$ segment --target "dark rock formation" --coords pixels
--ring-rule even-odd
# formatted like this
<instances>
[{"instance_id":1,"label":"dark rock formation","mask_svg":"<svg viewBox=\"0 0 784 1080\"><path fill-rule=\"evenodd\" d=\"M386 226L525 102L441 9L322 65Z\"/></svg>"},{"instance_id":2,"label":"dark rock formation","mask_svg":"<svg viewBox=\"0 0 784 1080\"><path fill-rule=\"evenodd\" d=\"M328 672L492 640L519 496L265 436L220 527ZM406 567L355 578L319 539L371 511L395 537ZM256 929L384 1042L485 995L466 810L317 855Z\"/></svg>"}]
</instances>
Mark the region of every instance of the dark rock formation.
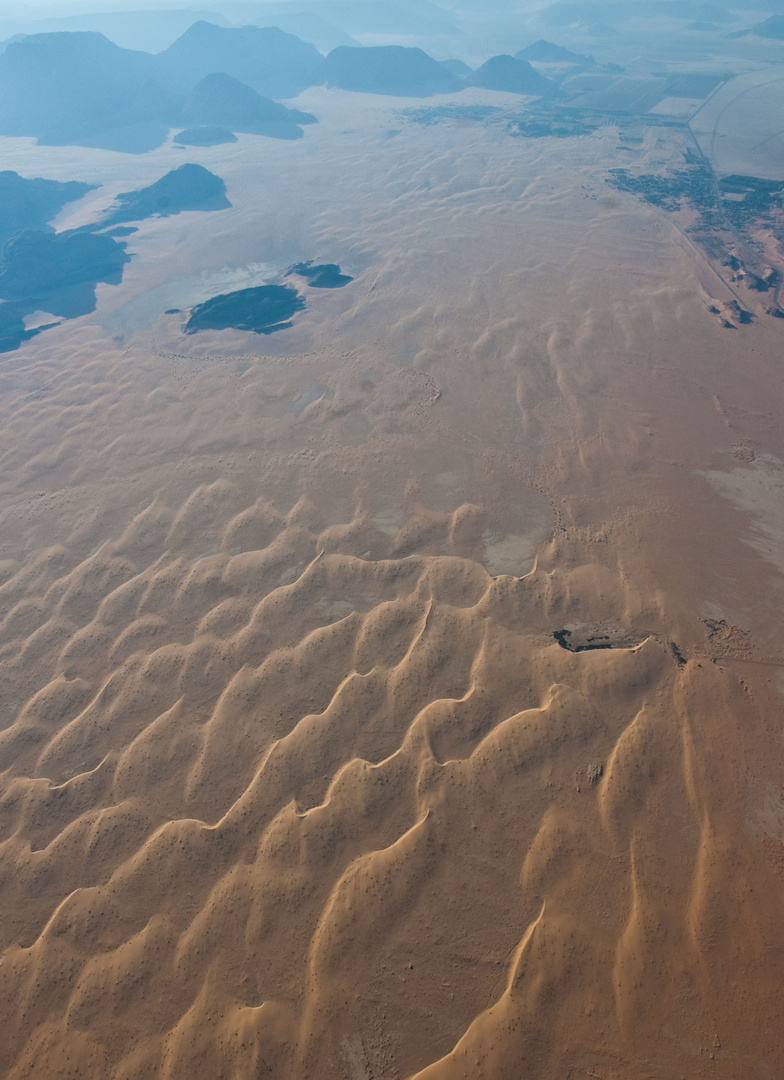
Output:
<instances>
[{"instance_id":1,"label":"dark rock formation","mask_svg":"<svg viewBox=\"0 0 784 1080\"><path fill-rule=\"evenodd\" d=\"M36 136L40 142L52 145L90 145L141 152L163 142L172 117L179 111L179 100L153 81L153 57L145 53L121 49L98 33L80 32L32 35L9 45L0 56L0 134Z\"/></svg>"},{"instance_id":2,"label":"dark rock formation","mask_svg":"<svg viewBox=\"0 0 784 1080\"><path fill-rule=\"evenodd\" d=\"M235 134L226 128L214 126L194 126L181 131L173 137L175 143L187 146L207 147L236 142L237 138Z\"/></svg>"},{"instance_id":3,"label":"dark rock formation","mask_svg":"<svg viewBox=\"0 0 784 1080\"><path fill-rule=\"evenodd\" d=\"M270 135L274 137L297 138L303 135L298 125L314 123L316 118L310 114L291 109L260 95L251 87L222 72L208 75L198 83L186 98L183 113L185 121L192 125L223 127L232 131Z\"/></svg>"},{"instance_id":4,"label":"dark rock formation","mask_svg":"<svg viewBox=\"0 0 784 1080\"><path fill-rule=\"evenodd\" d=\"M20 229L39 229L56 216L65 204L79 199L89 191L94 189L94 185L74 181L63 183L45 179L26 179L11 171L2 171L0 175L0 245Z\"/></svg>"},{"instance_id":5,"label":"dark rock formation","mask_svg":"<svg viewBox=\"0 0 784 1080\"><path fill-rule=\"evenodd\" d=\"M267 334L290 327L292 316L305 307L305 302L292 286L267 285L243 290L217 296L193 308L184 331L190 334L205 329L224 329L231 328L262 334Z\"/></svg>"},{"instance_id":6,"label":"dark rock formation","mask_svg":"<svg viewBox=\"0 0 784 1080\"><path fill-rule=\"evenodd\" d=\"M447 59L439 62L451 75L461 79L471 74L472 70L465 62L459 59Z\"/></svg>"},{"instance_id":7,"label":"dark rock formation","mask_svg":"<svg viewBox=\"0 0 784 1080\"><path fill-rule=\"evenodd\" d=\"M6 241L0 259L0 353L14 349L47 326L27 330L24 317L38 310L69 319L94 311L96 283L118 284L129 256L115 238L136 232L136 228L119 224L156 215L164 216L186 210L211 210L230 206L223 181L199 165L185 164L144 189L119 195L117 207L109 210L99 222L58 234L46 229L46 220L57 212L65 202L80 197L92 187L78 182L62 183L44 180L25 180L11 172L0 173L0 237ZM19 228L19 224L44 226L40 228Z\"/></svg>"},{"instance_id":8,"label":"dark rock formation","mask_svg":"<svg viewBox=\"0 0 784 1080\"><path fill-rule=\"evenodd\" d=\"M441 64L420 49L397 46L379 46L363 48L339 47L329 54L314 77L317 83L353 91L404 96L428 96L439 93L449 93L463 88L461 81Z\"/></svg>"},{"instance_id":9,"label":"dark rock formation","mask_svg":"<svg viewBox=\"0 0 784 1080\"><path fill-rule=\"evenodd\" d=\"M129 258L123 246L110 236L96 236L83 229L56 234L45 224L68 202L80 198L94 186L78 182L63 183L42 179L24 179L12 171L0 173L0 243L4 243L0 266L0 352L11 351L46 327L26 330L24 317L39 309L68 318L87 313L95 309L95 286L100 281L115 283L121 281L123 267Z\"/></svg>"},{"instance_id":10,"label":"dark rock formation","mask_svg":"<svg viewBox=\"0 0 784 1080\"><path fill-rule=\"evenodd\" d=\"M289 272L304 277L311 287L330 289L343 287L352 281L352 277L341 273L339 264L325 264L315 265L311 262L303 262L295 265Z\"/></svg>"},{"instance_id":11,"label":"dark rock formation","mask_svg":"<svg viewBox=\"0 0 784 1080\"><path fill-rule=\"evenodd\" d=\"M58 234L28 230L18 233L6 243L0 262L0 297L7 301L30 303L36 301L31 311L37 308L68 317L94 310L94 287L97 282L117 283L121 279L123 266L130 260L122 245L110 237L81 232L69 232ZM73 313L70 290L76 289L79 298L86 292L80 286L87 286L92 295L90 306ZM74 301L81 308L81 299Z\"/></svg>"},{"instance_id":12,"label":"dark rock formation","mask_svg":"<svg viewBox=\"0 0 784 1080\"><path fill-rule=\"evenodd\" d=\"M169 89L187 93L202 79L215 72L222 72L252 87L258 92L272 98L295 96L313 81L313 76L323 58L314 46L274 27L260 27L224 28L202 21L194 24L167 49L153 58L156 78Z\"/></svg>"},{"instance_id":13,"label":"dark rock formation","mask_svg":"<svg viewBox=\"0 0 784 1080\"><path fill-rule=\"evenodd\" d=\"M231 205L226 197L226 189L223 180L198 164L187 163L170 172L150 186L139 190L119 194L117 200L120 205L107 211L107 215L101 223L105 226L141 220L154 216L168 216L188 210L199 210L206 211L227 208Z\"/></svg>"},{"instance_id":14,"label":"dark rock formation","mask_svg":"<svg viewBox=\"0 0 784 1080\"><path fill-rule=\"evenodd\" d=\"M553 83L535 70L526 60L520 60L508 55L499 55L489 59L466 80L469 84L487 89L521 94L541 96L552 91Z\"/></svg>"},{"instance_id":15,"label":"dark rock formation","mask_svg":"<svg viewBox=\"0 0 784 1080\"><path fill-rule=\"evenodd\" d=\"M314 45L323 55L340 45L357 46L358 42L342 29L312 11L291 10L297 6L286 0L280 3L272 3L267 0L264 5L262 18L253 19L254 23L259 26L274 26L283 31Z\"/></svg>"},{"instance_id":16,"label":"dark rock formation","mask_svg":"<svg viewBox=\"0 0 784 1080\"><path fill-rule=\"evenodd\" d=\"M596 61L592 56L574 53L566 48L543 39L540 39L515 54L516 59L530 62L553 63L569 63L584 67L592 67L596 65Z\"/></svg>"},{"instance_id":17,"label":"dark rock formation","mask_svg":"<svg viewBox=\"0 0 784 1080\"><path fill-rule=\"evenodd\" d=\"M753 27L753 33L757 35L773 39L780 40L784 39L784 15L774 15Z\"/></svg>"},{"instance_id":18,"label":"dark rock formation","mask_svg":"<svg viewBox=\"0 0 784 1080\"><path fill-rule=\"evenodd\" d=\"M70 232L58 234L27 230L18 233L6 243L0 262L0 296L5 302L0 305L0 352L11 351L46 327L25 330L24 316L40 309L69 319L95 310L95 287L98 282L120 283L124 265L129 259L122 244L107 236L97 236L83 232Z\"/></svg>"},{"instance_id":19,"label":"dark rock formation","mask_svg":"<svg viewBox=\"0 0 784 1080\"><path fill-rule=\"evenodd\" d=\"M5 303L0 303L0 353L10 352L17 349L22 342L34 336L38 331L37 329L31 330L26 329L22 311L16 305Z\"/></svg>"}]
</instances>

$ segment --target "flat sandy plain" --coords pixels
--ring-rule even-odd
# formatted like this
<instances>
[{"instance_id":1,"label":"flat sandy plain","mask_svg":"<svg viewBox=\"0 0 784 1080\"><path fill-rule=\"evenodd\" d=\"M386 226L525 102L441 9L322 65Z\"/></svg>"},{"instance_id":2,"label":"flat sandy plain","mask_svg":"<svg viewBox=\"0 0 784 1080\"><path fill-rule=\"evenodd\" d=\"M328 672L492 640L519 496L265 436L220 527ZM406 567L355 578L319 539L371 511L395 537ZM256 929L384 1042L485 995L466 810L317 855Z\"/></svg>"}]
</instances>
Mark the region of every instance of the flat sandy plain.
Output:
<instances>
[{"instance_id":1,"label":"flat sandy plain","mask_svg":"<svg viewBox=\"0 0 784 1080\"><path fill-rule=\"evenodd\" d=\"M752 325L729 331L712 311L731 295L703 256L663 213L605 185L606 170L620 163L614 126L580 138L524 140L469 121L420 126L400 118L401 101L311 90L296 103L321 118L298 144L242 136L236 145L186 153L169 146L140 158L4 140L4 168L106 185L61 215L61 228L89 220L116 192L148 183L182 160L197 161L224 177L233 209L147 221L128 241L133 257L121 286L99 286L97 312L45 332L0 363L2 729L0 733L0 1076L145 1080L351 1080L776 1078L782 1076L781 988L784 982L784 743L783 738L784 322L760 313ZM213 281L240 280L308 258L337 262L356 279L341 291L311 291L292 328L266 338L226 331L183 335L184 315L159 315L158 299ZM639 163L677 153L663 128L647 128ZM603 633L617 648L570 652L552 637L565 628L577 644Z\"/></svg>"},{"instance_id":2,"label":"flat sandy plain","mask_svg":"<svg viewBox=\"0 0 784 1080\"><path fill-rule=\"evenodd\" d=\"M762 178L781 179L784 174L784 131L781 126L782 107L784 103L784 73L780 65L771 65L744 74L728 81L697 112L691 123L703 151L719 174L735 174L757 176Z\"/></svg>"}]
</instances>

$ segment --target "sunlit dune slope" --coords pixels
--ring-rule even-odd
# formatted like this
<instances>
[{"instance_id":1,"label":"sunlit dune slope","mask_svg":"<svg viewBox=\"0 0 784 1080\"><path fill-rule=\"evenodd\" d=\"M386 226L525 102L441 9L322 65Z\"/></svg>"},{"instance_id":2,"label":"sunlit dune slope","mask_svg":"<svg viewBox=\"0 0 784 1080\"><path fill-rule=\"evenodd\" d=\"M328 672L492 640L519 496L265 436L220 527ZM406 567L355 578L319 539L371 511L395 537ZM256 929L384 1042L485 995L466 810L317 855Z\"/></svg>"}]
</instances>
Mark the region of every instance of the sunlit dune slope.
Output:
<instances>
[{"instance_id":1,"label":"sunlit dune slope","mask_svg":"<svg viewBox=\"0 0 784 1080\"><path fill-rule=\"evenodd\" d=\"M322 168L296 171L301 145L276 145L262 186L247 142L203 153L206 168L222 153L231 206L190 233L185 214L140 228L121 294L105 287L95 316L45 331L0 368L0 1024L0 1076L161 1080L521 1080L778 1078L784 1064L779 1018L782 960L781 525L781 322L769 317L729 333L709 307L729 295L713 267L660 212L603 186L616 141L609 128L574 141L501 139L496 129L449 124L378 138L379 111L396 124L395 103L360 105L346 132L343 99L321 90L311 151ZM291 329L264 339L227 330L184 336L181 313L119 332L123 306L203 258L259 260L272 252L338 262L355 279L343 289L308 296Z\"/></svg>"},{"instance_id":2,"label":"sunlit dune slope","mask_svg":"<svg viewBox=\"0 0 784 1080\"><path fill-rule=\"evenodd\" d=\"M3 796L3 1068L7 1075L110 1075L340 1075L513 1076L521 1069L548 1076L595 1066L619 1077L646 1064L650 1076L690 1059L729 1077L754 1050L744 1034L743 1002L751 990L774 1013L778 984L764 975L774 913L754 898L774 883L760 874L765 839L737 819L749 775L743 747L760 733L754 707L735 678L706 661L680 662L657 632L630 648L571 653L546 632L565 621L576 588L585 611L617 610L636 603L606 566L560 571L546 548L536 569L521 578L491 577L474 561L444 555L368 560L350 552L375 540L361 525L338 545L300 502L286 518L260 503L221 522L222 551L194 562L177 551L178 517L159 503L141 514L123 536L65 574L55 549L40 559L36 584L10 578L2 598L24 591L6 618L5 673L29 698L0 741L1 764L12 769ZM216 527L223 494L219 483L193 493ZM269 542L257 550L231 554L232 540L254 526ZM281 568L294 563L296 580L280 585ZM732 914L743 910L742 955Z\"/></svg>"}]
</instances>

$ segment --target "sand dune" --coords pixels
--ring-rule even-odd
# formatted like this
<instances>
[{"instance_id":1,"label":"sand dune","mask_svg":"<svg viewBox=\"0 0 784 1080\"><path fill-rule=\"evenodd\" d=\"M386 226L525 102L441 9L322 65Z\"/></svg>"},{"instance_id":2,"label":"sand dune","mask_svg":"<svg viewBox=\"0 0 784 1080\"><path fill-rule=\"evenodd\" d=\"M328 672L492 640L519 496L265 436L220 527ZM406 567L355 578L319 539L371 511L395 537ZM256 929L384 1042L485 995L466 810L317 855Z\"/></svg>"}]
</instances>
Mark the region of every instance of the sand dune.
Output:
<instances>
[{"instance_id":1,"label":"sand dune","mask_svg":"<svg viewBox=\"0 0 784 1080\"><path fill-rule=\"evenodd\" d=\"M465 125L410 126L394 111L399 105L315 90L297 102L322 120L303 140L319 168L301 169L302 145L254 141L190 153L225 177L232 208L189 227L187 214L142 224L122 288L100 290L98 311L29 341L0 370L2 729L0 733L0 1073L7 1077L216 1078L700 1077L779 1076L784 1058L778 1021L781 980L781 574L757 460L775 497L781 446L780 322L768 317L731 334L709 310L711 270L663 214L603 185L617 142L609 128L576 140L519 140ZM313 259L339 263L355 280L341 291L312 291L290 330L263 339L231 330L182 335L183 315L159 315L116 339L111 325L126 304L187 269ZM116 158L96 151L90 168L121 189ZM135 164L140 186L173 156L169 148ZM65 180L71 150L35 148ZM570 651L553 637L568 628L575 643L614 646ZM652 134L644 152L665 152Z\"/></svg>"}]
</instances>

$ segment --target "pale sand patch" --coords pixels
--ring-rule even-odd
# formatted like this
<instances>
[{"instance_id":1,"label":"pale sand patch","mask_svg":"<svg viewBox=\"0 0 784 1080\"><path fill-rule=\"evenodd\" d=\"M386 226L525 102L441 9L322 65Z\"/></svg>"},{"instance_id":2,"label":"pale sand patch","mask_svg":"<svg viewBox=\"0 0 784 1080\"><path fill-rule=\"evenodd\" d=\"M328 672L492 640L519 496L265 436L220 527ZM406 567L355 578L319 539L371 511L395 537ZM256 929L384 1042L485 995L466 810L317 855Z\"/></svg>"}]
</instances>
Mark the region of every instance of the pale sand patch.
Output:
<instances>
[{"instance_id":1,"label":"pale sand patch","mask_svg":"<svg viewBox=\"0 0 784 1080\"><path fill-rule=\"evenodd\" d=\"M484 545L484 564L491 575L504 575L521 576L529 572L533 566L536 549L543 538L543 530L535 530L527 535L519 536L511 535L500 537L488 529L483 535Z\"/></svg>"},{"instance_id":2,"label":"pale sand patch","mask_svg":"<svg viewBox=\"0 0 784 1080\"><path fill-rule=\"evenodd\" d=\"M726 472L718 470L704 470L700 472L719 494L733 502L736 507L751 516L750 527L743 539L767 561L773 564L784 573L784 463L771 455L761 455L749 463Z\"/></svg>"},{"instance_id":3,"label":"pale sand patch","mask_svg":"<svg viewBox=\"0 0 784 1080\"><path fill-rule=\"evenodd\" d=\"M385 535L393 537L397 536L405 521L405 514L403 510L399 508L390 507L380 511L373 515L373 522Z\"/></svg>"}]
</instances>

